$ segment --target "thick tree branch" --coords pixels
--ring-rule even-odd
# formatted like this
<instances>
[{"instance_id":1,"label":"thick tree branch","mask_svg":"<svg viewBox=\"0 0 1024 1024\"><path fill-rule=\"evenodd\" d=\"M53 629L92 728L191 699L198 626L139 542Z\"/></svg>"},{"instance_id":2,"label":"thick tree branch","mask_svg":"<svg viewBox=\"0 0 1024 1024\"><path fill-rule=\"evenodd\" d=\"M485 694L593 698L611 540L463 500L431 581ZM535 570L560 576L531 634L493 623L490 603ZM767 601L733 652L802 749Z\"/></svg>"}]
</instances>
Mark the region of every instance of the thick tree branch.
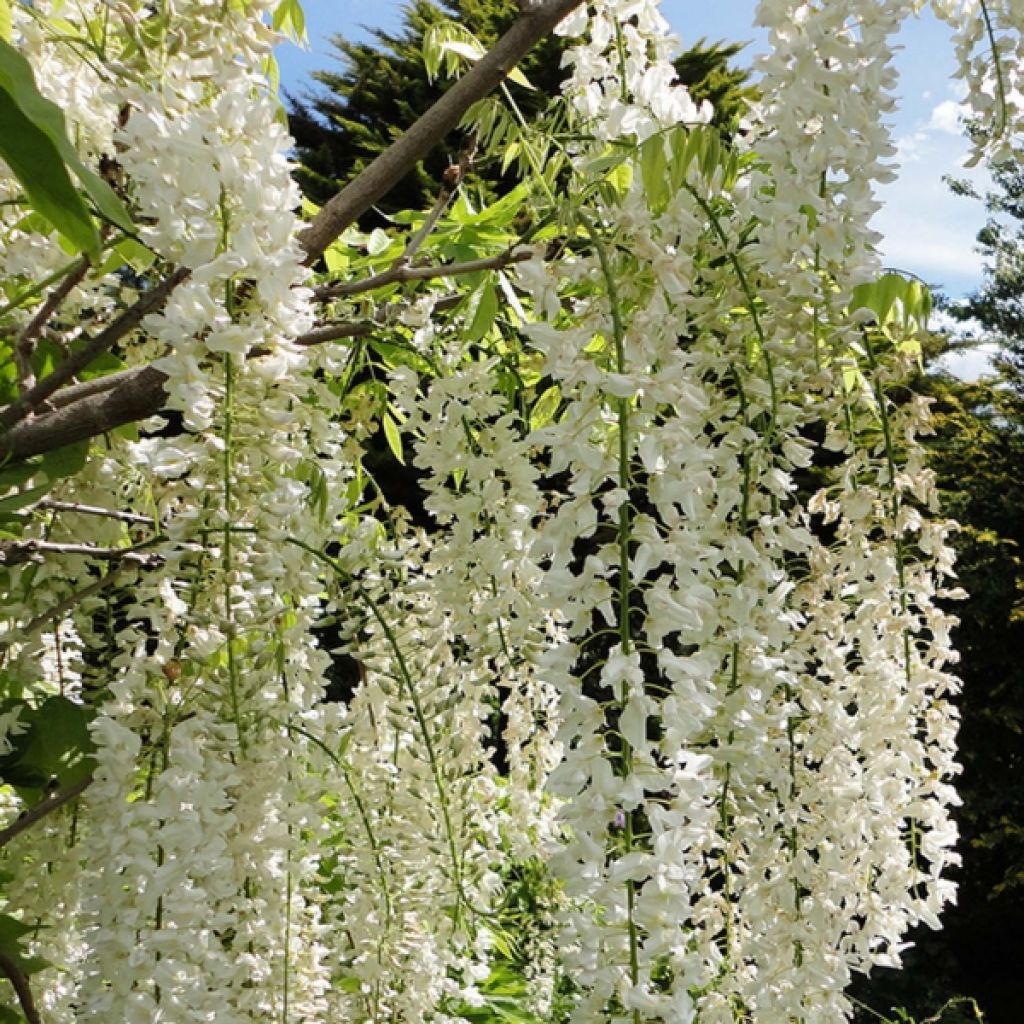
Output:
<instances>
[{"instance_id":1,"label":"thick tree branch","mask_svg":"<svg viewBox=\"0 0 1024 1024\"><path fill-rule=\"evenodd\" d=\"M58 408L19 423L0 436L0 461L7 459L22 460L86 439L98 436L120 426L147 418L160 410L166 400L166 375L151 365L140 369L125 371L96 381L111 382L107 388L89 390L68 404L53 402Z\"/></svg>"},{"instance_id":2,"label":"thick tree branch","mask_svg":"<svg viewBox=\"0 0 1024 1024\"><path fill-rule=\"evenodd\" d=\"M546 0L528 8L485 55L397 140L326 204L299 238L307 254L306 263L311 266L341 233L386 194L443 138L454 129L469 108L496 88L521 59L562 20L584 0Z\"/></svg>"}]
</instances>

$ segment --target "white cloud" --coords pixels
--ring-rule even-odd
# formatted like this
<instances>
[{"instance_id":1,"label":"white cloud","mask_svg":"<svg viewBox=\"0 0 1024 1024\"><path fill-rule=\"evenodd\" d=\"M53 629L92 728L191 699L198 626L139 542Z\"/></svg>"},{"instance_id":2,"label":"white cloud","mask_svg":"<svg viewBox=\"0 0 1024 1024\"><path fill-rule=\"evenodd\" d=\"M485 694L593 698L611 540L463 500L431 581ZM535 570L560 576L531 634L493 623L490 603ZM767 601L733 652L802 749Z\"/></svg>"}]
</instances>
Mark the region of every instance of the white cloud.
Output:
<instances>
[{"instance_id":1,"label":"white cloud","mask_svg":"<svg viewBox=\"0 0 1024 1024\"><path fill-rule=\"evenodd\" d=\"M969 148L959 121L963 108L956 100L947 99L934 106L911 130L895 140L900 167L897 180L877 190L883 206L871 225L883 235L881 250L886 264L916 274L955 297L979 286L983 269L981 256L975 251L976 234L984 222L985 213L981 203L954 195L943 179L944 174L969 179L981 193L990 185L988 175L980 169L965 170L963 163Z\"/></svg>"},{"instance_id":2,"label":"white cloud","mask_svg":"<svg viewBox=\"0 0 1024 1024\"><path fill-rule=\"evenodd\" d=\"M940 103L932 109L927 125L927 129L948 134L959 136L963 134L963 126L960 119L966 114L966 107L953 100L947 100Z\"/></svg>"}]
</instances>

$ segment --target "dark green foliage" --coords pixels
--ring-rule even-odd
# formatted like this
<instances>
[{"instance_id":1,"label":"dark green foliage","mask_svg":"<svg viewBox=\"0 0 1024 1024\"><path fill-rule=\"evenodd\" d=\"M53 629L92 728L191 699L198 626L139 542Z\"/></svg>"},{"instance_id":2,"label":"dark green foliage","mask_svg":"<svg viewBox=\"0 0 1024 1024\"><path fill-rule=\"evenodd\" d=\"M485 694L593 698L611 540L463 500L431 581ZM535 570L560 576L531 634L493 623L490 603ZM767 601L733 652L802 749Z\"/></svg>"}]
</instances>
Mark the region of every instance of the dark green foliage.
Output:
<instances>
[{"instance_id":1,"label":"dark green foliage","mask_svg":"<svg viewBox=\"0 0 1024 1024\"><path fill-rule=\"evenodd\" d=\"M377 29L370 43L353 43L338 35L331 40L341 65L340 70L315 72L313 77L324 89L301 99L290 98L289 122L301 164L298 175L303 190L314 202L322 203L383 150L442 94L449 83L443 78L429 83L422 61L423 38L429 27L445 20L458 21L487 47L518 17L518 6L507 0L413 0L406 6L403 27L393 34ZM690 87L696 100L710 99L716 108L715 122L725 131L734 131L745 101L754 91L744 84L748 73L728 66L742 47L738 45L708 44L703 40L676 61L681 80ZM562 82L561 57L567 43L560 38L548 37L524 59L521 68L535 89L512 84L508 86L526 119L533 119L546 109ZM445 166L457 156L462 139L457 133L445 141L379 205L382 210L422 209L432 201ZM504 176L494 160L477 167L476 182L501 193L516 182L511 173Z\"/></svg>"}]
</instances>

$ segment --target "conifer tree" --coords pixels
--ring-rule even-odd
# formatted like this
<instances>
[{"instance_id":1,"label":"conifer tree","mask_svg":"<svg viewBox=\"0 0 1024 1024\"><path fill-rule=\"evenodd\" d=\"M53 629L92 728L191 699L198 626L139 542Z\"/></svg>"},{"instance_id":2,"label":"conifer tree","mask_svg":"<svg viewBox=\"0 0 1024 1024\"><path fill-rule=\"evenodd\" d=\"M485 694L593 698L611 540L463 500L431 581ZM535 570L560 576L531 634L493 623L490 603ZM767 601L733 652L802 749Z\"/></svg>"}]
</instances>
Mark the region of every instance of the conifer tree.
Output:
<instances>
[{"instance_id":1,"label":"conifer tree","mask_svg":"<svg viewBox=\"0 0 1024 1024\"><path fill-rule=\"evenodd\" d=\"M314 71L313 78L323 89L299 98L290 96L289 123L301 165L297 176L306 195L319 204L335 193L339 185L368 164L440 96L449 83L445 78L431 82L424 67L422 52L425 34L441 21L456 21L488 47L515 19L520 8L508 0L412 0L405 8L402 26L393 32L372 29L370 42L355 43L338 34L330 41L341 64L340 70ZM696 101L709 100L715 108L715 122L726 132L735 130L747 98L754 92L746 83L747 71L729 65L742 48L742 44L711 43L701 40L674 61L680 80L687 85ZM559 37L550 37L532 51L520 68L535 89L510 84L516 103L527 118L536 117L558 93L563 73L560 60L566 43ZM454 134L396 188L380 206L386 211L421 208L430 203L447 162L456 156L462 141ZM500 191L505 177L495 161L475 169L477 182Z\"/></svg>"}]
</instances>

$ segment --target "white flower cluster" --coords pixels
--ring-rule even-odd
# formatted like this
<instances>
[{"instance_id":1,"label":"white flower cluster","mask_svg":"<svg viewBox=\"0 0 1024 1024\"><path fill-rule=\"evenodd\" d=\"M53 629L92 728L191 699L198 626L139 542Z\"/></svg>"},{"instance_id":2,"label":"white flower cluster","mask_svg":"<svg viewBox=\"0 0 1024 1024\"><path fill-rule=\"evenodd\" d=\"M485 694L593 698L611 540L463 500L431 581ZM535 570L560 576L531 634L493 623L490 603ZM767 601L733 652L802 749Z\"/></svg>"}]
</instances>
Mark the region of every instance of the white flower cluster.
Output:
<instances>
[{"instance_id":1,"label":"white flower cluster","mask_svg":"<svg viewBox=\"0 0 1024 1024\"><path fill-rule=\"evenodd\" d=\"M180 411L184 430L116 446L62 486L59 497L88 507L147 510L159 536L140 565L126 561L124 577L59 620L54 657L42 665L43 683L71 694L88 683L102 706L93 724L97 770L67 862L82 866L71 895L16 908L45 924L72 905L73 919L59 924L74 937L46 1003L56 1020L229 1021L324 1018L332 968L322 938L318 869L330 764L303 724L320 711L327 655L309 643L310 629L321 613L322 568L316 554L326 547L351 468L340 454L346 442L329 421L336 401L315 376L316 360L291 340L311 324L294 211L298 203L276 101L258 71L274 37L261 22L271 5L254 2L228 9L212 0L188 0L161 14L143 4L117 13L158 40L152 47L124 46L122 74L89 93L89 111L69 110L72 120L109 125L104 152L115 152L146 243L165 266L190 272L159 313L148 316L130 358L155 363L167 376L168 408ZM53 587L33 581L27 605L12 616L20 621L95 582L97 566L86 554L48 560ZM147 533L121 519L67 515L44 527L54 542L90 539L115 547ZM85 31L96 11L83 4L67 24ZM11 655L28 661L41 640L28 638ZM38 45L52 55L67 50L44 35ZM111 278L81 289L102 296ZM26 855L15 873L39 870ZM62 65L53 58L39 62L44 73Z\"/></svg>"},{"instance_id":2,"label":"white flower cluster","mask_svg":"<svg viewBox=\"0 0 1024 1024\"><path fill-rule=\"evenodd\" d=\"M1020 159L1024 151L1024 10L1017 0L931 0L931 5L936 15L954 27L959 80L966 86L967 119L974 129L972 136L974 164L983 159L997 164Z\"/></svg>"},{"instance_id":3,"label":"white flower cluster","mask_svg":"<svg viewBox=\"0 0 1024 1024\"><path fill-rule=\"evenodd\" d=\"M582 5L559 24L557 33L571 38L586 35L585 41L567 50L562 62L572 70L562 90L587 126L599 138L616 139L631 136L641 140L667 126L683 122L700 123L710 120L712 113L709 103L695 104L684 86L680 85L670 59L676 42L658 8L658 0L602 0Z\"/></svg>"},{"instance_id":4,"label":"white flower cluster","mask_svg":"<svg viewBox=\"0 0 1024 1024\"><path fill-rule=\"evenodd\" d=\"M732 150L673 76L670 37L655 0L593 0L566 19L568 94L581 131L568 244L557 260L521 262L502 290L515 299L518 354L543 389L526 411L507 399L505 350L405 316L417 342L440 353L436 378L399 366L388 385L424 487L431 531L365 513L358 467L373 410L337 397L338 360L294 342L312 323L284 131L261 67L272 41L270 0L79 3L52 34L47 4L16 7L15 31L48 93L63 105L86 155L112 159L155 265L184 278L125 348L129 366L157 365L177 424L146 423L142 439L118 438L52 493L80 511L32 518L27 536L116 547L150 542L113 571L78 547L8 571L12 597L2 636L4 667L35 694L58 692L95 705L96 776L77 812L11 844L3 910L43 925L32 948L61 966L33 979L49 1021L63 1022L454 1021L484 1001L506 884L541 854L560 881L558 954L544 924L525 936L535 1006L547 1013L561 971L573 980L573 1021L832 1024L849 1018L850 972L898 963L907 928L936 918L954 893L943 873L955 859L951 622L938 606L953 570L917 436L929 428L925 403L888 397L905 368L898 331L853 303L878 272L872 186L890 174L891 39L915 0L762 0L757 10L773 47L760 66L763 100ZM994 72L975 67L975 108L1019 131L1021 17L1013 0L939 5L963 28L963 60L974 61L988 23L1005 58ZM59 269L59 253L0 206L4 273L28 283ZM128 271L85 275L65 307L108 323L124 293L153 286ZM313 639L325 613L336 615L357 680L347 709L322 704L329 655ZM68 40L101 15L112 18L110 76L78 59ZM627 172L593 189L592 168L611 153ZM4 719L0 746L15 738L18 722Z\"/></svg>"},{"instance_id":5,"label":"white flower cluster","mask_svg":"<svg viewBox=\"0 0 1024 1024\"><path fill-rule=\"evenodd\" d=\"M591 212L587 232L604 238L605 252L520 276L550 320L528 331L569 406L557 423L534 437L569 481L565 497L539 530L538 555L549 563L542 598L567 618L571 639L546 657L547 677L561 694L563 759L550 784L564 801L565 847L553 860L575 905L563 932L568 970L584 987L574 1019L587 1022L608 1013L637 1020L835 1022L852 1012L842 993L853 971L896 962L908 926L934 917L953 892L941 874L952 861L953 681L947 674L949 621L933 604L949 566L943 527L921 523L932 487L913 437L927 422L923 407L893 411L882 389L899 366L873 352L870 332L845 311L853 288L878 271L873 236L864 228L892 146L880 119L891 106L888 38L898 27L902 4L869 1L851 6L772 1L759 6L775 45L764 66L766 102L752 131L753 170L739 177L702 170L698 133L690 151L666 137L661 165L682 187L662 200L646 194L640 165L622 200ZM816 496L807 489L807 472L824 473L831 482ZM594 297L579 298L581 281L604 281ZM595 54L607 44L599 20Z\"/></svg>"}]
</instances>

